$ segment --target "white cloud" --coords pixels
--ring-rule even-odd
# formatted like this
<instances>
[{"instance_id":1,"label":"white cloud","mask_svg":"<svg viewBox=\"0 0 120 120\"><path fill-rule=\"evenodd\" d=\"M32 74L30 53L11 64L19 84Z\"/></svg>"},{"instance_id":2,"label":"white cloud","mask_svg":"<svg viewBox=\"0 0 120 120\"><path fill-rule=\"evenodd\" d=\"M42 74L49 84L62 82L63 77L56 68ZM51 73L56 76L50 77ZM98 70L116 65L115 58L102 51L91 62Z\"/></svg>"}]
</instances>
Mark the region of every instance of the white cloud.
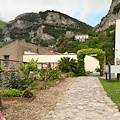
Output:
<instances>
[{"instance_id":1,"label":"white cloud","mask_svg":"<svg viewBox=\"0 0 120 120\"><path fill-rule=\"evenodd\" d=\"M82 2L82 6L84 6L83 9L83 10L80 15L81 16L79 16L81 20L85 21L87 15L92 13L96 14L94 13L98 14L105 10L109 7L110 7L111 1L112 0L104 0L106 1L100 0L99 1L93 0L86 0Z\"/></svg>"},{"instance_id":2,"label":"white cloud","mask_svg":"<svg viewBox=\"0 0 120 120\"><path fill-rule=\"evenodd\" d=\"M1 18L6 21L8 21L12 20L17 16L20 14L28 12L36 12L38 13L39 11L54 10L59 11L68 15L75 18L79 19L81 21L87 22L86 17L93 13L98 14L102 11L103 11L109 8L112 0L3 0L5 1L1 0L0 1L1 4L0 5L0 18Z\"/></svg>"}]
</instances>

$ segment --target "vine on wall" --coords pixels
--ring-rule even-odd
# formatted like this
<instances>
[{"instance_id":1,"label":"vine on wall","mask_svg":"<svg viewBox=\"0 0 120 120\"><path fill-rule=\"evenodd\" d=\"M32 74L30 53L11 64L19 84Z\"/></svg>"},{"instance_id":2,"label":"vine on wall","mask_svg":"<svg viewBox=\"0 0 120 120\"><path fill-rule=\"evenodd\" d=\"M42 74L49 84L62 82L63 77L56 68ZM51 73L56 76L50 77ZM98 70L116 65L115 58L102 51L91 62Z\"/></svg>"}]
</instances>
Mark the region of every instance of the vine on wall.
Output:
<instances>
[{"instance_id":1,"label":"vine on wall","mask_svg":"<svg viewBox=\"0 0 120 120\"><path fill-rule=\"evenodd\" d=\"M86 75L84 61L85 56L87 55L91 55L94 54L92 55L96 54L96 56L93 56L99 60L100 69L103 69L104 60L105 54L105 52L100 49L95 49L91 48L89 49L83 49L78 51L77 56L79 66L79 70L78 71L79 75L84 76L82 75Z\"/></svg>"}]
</instances>

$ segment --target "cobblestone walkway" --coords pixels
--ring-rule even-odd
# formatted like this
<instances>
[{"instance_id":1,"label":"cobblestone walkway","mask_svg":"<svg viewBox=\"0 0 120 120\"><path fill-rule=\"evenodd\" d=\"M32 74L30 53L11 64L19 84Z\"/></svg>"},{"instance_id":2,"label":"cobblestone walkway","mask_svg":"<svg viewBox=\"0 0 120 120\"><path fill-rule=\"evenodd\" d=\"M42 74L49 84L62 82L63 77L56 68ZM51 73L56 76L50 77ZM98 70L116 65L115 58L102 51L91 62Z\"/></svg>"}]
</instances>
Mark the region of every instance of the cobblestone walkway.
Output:
<instances>
[{"instance_id":1,"label":"cobblestone walkway","mask_svg":"<svg viewBox=\"0 0 120 120\"><path fill-rule=\"evenodd\" d=\"M107 97L106 93L103 88L100 82L97 77L78 77L74 83L70 88L63 96L63 97L56 105L55 109L49 113L45 120L120 120L120 112L118 112L117 106L112 102L110 98Z\"/></svg>"}]
</instances>

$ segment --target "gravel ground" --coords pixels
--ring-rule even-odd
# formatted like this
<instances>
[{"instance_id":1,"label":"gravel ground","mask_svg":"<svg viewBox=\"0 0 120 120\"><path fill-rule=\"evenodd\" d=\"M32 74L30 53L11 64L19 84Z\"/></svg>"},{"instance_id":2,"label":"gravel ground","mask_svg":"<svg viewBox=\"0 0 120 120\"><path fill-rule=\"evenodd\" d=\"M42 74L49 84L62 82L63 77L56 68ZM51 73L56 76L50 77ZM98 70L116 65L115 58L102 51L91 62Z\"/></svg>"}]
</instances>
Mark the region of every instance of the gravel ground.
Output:
<instances>
[{"instance_id":1,"label":"gravel ground","mask_svg":"<svg viewBox=\"0 0 120 120\"><path fill-rule=\"evenodd\" d=\"M0 112L5 119L6 117L6 120L44 120L45 116L53 109L58 100L59 101L62 96L66 90L70 89L69 88L76 79L76 77L71 77L73 78L67 78L63 81L61 82L57 85L53 87L52 87L48 90L37 91L36 96L36 98L31 103L19 102L15 101L11 102L5 102L3 101L2 103L4 108L2 112Z\"/></svg>"}]
</instances>

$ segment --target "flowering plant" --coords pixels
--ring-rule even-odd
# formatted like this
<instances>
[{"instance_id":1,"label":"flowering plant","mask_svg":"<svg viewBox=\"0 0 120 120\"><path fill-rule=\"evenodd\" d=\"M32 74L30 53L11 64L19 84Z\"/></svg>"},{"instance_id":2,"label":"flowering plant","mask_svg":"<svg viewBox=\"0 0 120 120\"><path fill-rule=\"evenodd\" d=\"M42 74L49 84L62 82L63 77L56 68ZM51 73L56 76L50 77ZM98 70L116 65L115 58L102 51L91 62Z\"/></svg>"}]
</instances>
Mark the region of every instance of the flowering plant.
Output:
<instances>
[{"instance_id":1,"label":"flowering plant","mask_svg":"<svg viewBox=\"0 0 120 120\"><path fill-rule=\"evenodd\" d=\"M3 83L2 74L3 70L1 66L0 67L0 86L1 88Z\"/></svg>"},{"instance_id":2,"label":"flowering plant","mask_svg":"<svg viewBox=\"0 0 120 120\"><path fill-rule=\"evenodd\" d=\"M56 68L58 67L53 68L49 67L41 67L39 74L40 74L40 78L44 81L57 81L59 79L60 75L60 69Z\"/></svg>"},{"instance_id":3,"label":"flowering plant","mask_svg":"<svg viewBox=\"0 0 120 120\"><path fill-rule=\"evenodd\" d=\"M7 119L3 118L1 112L0 114L0 120L5 120Z\"/></svg>"},{"instance_id":4,"label":"flowering plant","mask_svg":"<svg viewBox=\"0 0 120 120\"><path fill-rule=\"evenodd\" d=\"M5 70L4 72L5 78L4 83L3 83L5 87L17 88L18 84L18 77L16 75L16 71L14 67L13 62L11 62L9 69L10 70Z\"/></svg>"},{"instance_id":5,"label":"flowering plant","mask_svg":"<svg viewBox=\"0 0 120 120\"><path fill-rule=\"evenodd\" d=\"M7 87L15 89L19 89L24 90L31 85L32 82L33 84L34 79L33 75L35 74L34 70L30 76L30 73L29 68L28 70L25 66L22 70L22 73L18 70L15 69L13 62L11 62L9 69L10 70L6 70L4 71L5 79L3 84L6 88Z\"/></svg>"}]
</instances>

